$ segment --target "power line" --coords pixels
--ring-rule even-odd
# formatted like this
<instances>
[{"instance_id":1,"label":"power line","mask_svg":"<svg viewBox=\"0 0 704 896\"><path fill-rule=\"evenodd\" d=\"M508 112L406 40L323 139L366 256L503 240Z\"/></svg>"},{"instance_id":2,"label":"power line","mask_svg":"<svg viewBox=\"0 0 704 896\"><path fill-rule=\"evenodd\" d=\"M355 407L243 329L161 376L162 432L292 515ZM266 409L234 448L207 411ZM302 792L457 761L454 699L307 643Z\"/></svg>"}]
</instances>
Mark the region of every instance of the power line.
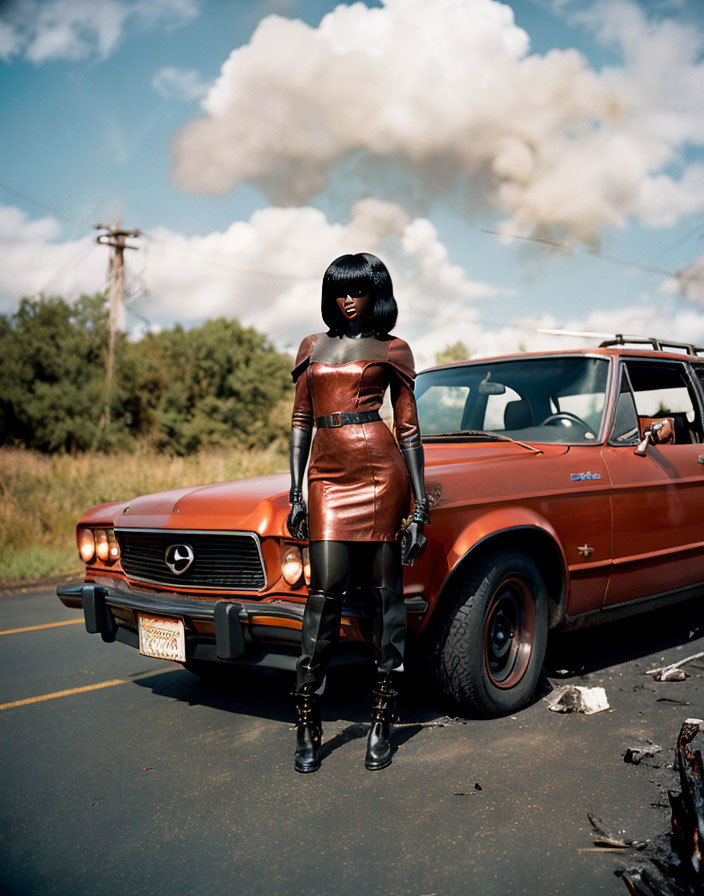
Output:
<instances>
[{"instance_id":1,"label":"power line","mask_svg":"<svg viewBox=\"0 0 704 896\"><path fill-rule=\"evenodd\" d=\"M0 188L4 190L8 193L55 216L69 223L77 224L83 227L91 225L84 219L80 219L69 216L59 210L36 199L26 194L3 182L0 182Z\"/></svg>"},{"instance_id":2,"label":"power line","mask_svg":"<svg viewBox=\"0 0 704 896\"><path fill-rule=\"evenodd\" d=\"M607 255L596 249L583 249L584 254L588 254L617 265L629 267L649 273L671 277L676 277L678 273L656 267L629 260L621 259ZM482 228L480 232L503 237L545 245L573 255L576 247L570 243L562 243L542 238L525 236Z\"/></svg>"},{"instance_id":3,"label":"power line","mask_svg":"<svg viewBox=\"0 0 704 896\"><path fill-rule=\"evenodd\" d=\"M688 231L685 235L678 239L673 243L665 247L658 252L656 256L657 257L667 254L686 242L699 232L698 240L704 238L704 222L700 221L697 225Z\"/></svg>"}]
</instances>

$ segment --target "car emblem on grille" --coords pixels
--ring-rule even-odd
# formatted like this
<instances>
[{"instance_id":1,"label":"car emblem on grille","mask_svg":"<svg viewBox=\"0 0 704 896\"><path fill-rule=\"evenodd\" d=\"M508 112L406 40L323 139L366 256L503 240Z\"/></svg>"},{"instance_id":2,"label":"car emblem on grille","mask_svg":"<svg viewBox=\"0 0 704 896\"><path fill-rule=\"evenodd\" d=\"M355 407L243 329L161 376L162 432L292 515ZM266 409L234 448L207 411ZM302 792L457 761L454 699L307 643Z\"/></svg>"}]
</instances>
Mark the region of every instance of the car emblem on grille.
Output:
<instances>
[{"instance_id":1,"label":"car emblem on grille","mask_svg":"<svg viewBox=\"0 0 704 896\"><path fill-rule=\"evenodd\" d=\"M193 550L190 545L184 544L174 544L167 547L164 555L166 565L174 575L181 575L190 567L194 560L195 556Z\"/></svg>"}]
</instances>

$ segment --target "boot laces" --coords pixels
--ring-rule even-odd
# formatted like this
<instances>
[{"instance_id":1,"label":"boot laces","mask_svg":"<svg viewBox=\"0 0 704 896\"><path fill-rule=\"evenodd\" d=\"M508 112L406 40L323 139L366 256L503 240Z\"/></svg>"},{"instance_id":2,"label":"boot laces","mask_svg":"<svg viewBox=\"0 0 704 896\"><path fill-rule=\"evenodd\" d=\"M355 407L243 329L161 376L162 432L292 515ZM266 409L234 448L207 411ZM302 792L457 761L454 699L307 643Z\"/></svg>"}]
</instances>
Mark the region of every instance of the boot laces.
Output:
<instances>
[{"instance_id":1,"label":"boot laces","mask_svg":"<svg viewBox=\"0 0 704 896\"><path fill-rule=\"evenodd\" d=\"M296 694L297 723L299 728L310 727L314 732L318 732L321 728L319 717L319 706L317 697L313 694Z\"/></svg>"},{"instance_id":2,"label":"boot laces","mask_svg":"<svg viewBox=\"0 0 704 896\"><path fill-rule=\"evenodd\" d=\"M373 721L383 722L385 721L392 722L398 720L395 711L396 700L398 693L393 687L390 678L385 677L379 679L373 692L374 700L372 711L372 717Z\"/></svg>"}]
</instances>

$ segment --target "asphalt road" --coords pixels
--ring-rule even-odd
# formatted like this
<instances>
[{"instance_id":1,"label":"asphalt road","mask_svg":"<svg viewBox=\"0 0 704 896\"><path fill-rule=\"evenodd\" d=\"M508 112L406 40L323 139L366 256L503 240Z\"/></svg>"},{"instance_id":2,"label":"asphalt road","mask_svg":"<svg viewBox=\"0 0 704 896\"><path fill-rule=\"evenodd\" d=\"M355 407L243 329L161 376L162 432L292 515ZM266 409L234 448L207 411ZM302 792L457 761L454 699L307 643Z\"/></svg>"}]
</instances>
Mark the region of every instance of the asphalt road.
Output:
<instances>
[{"instance_id":1,"label":"asphalt road","mask_svg":"<svg viewBox=\"0 0 704 896\"><path fill-rule=\"evenodd\" d=\"M107 645L84 630L80 612L65 609L51 591L37 591L0 597L0 795L0 890L5 894L221 893L252 894L479 894L483 895L627 893L614 871L634 856L594 849L586 811L599 815L613 832L640 839L664 832L670 826L664 788L677 785L670 767L676 736L685 717L704 717L704 665L692 664L686 682L654 683L643 670L704 650L704 603L684 605L638 623L630 622L563 639L550 661L543 694L554 684L604 685L613 710L590 716L550 713L540 695L530 707L510 718L462 721L446 717L416 686L404 694L392 767L372 774L363 768L370 676L341 669L332 673L324 708L325 758L321 771L308 777L294 774L290 677L284 673L245 669L216 684L205 684L177 665L148 659L122 644ZM624 749L647 737L665 748L660 756L636 766L623 762Z\"/></svg>"}]
</instances>

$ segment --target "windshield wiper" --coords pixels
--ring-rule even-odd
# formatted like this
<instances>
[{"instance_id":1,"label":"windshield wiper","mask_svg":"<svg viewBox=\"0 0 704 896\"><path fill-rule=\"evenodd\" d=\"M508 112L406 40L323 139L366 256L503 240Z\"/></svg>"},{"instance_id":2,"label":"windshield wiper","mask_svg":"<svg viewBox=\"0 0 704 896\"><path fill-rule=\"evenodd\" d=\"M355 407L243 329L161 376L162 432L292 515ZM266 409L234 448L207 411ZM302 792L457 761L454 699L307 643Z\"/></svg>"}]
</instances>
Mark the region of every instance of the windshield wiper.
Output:
<instances>
[{"instance_id":1,"label":"windshield wiper","mask_svg":"<svg viewBox=\"0 0 704 896\"><path fill-rule=\"evenodd\" d=\"M437 440L453 440L476 441L506 441L520 446L538 454L545 453L540 449L527 443L519 441L510 437L484 431L468 430L455 432L429 435L423 437L426 441Z\"/></svg>"}]
</instances>

